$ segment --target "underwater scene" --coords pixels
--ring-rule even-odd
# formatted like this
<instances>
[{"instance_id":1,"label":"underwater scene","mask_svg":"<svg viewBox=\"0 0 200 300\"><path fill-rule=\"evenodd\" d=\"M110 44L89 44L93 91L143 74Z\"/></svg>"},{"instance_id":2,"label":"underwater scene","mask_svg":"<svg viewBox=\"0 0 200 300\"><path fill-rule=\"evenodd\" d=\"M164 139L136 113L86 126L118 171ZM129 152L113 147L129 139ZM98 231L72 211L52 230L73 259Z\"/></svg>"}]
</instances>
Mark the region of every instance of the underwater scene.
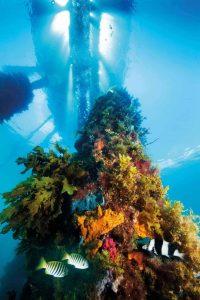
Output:
<instances>
[{"instance_id":1,"label":"underwater scene","mask_svg":"<svg viewBox=\"0 0 200 300\"><path fill-rule=\"evenodd\" d=\"M200 300L200 123L199 119L200 105L200 0L193 0L0 0L0 233L0 299L47 300L110 300L114 299L149 300Z\"/></svg>"}]
</instances>

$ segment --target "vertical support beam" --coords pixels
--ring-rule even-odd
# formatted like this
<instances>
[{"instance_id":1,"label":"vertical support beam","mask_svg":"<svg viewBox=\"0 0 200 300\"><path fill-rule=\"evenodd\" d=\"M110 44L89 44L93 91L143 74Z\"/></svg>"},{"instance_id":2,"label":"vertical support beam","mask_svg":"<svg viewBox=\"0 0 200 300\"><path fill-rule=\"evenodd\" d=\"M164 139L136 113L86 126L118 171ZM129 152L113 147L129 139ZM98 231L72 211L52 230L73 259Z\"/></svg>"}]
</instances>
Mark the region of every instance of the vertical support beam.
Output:
<instances>
[{"instance_id":1,"label":"vertical support beam","mask_svg":"<svg viewBox=\"0 0 200 300\"><path fill-rule=\"evenodd\" d=\"M90 97L90 89L91 67L90 39L90 0L72 0L70 10L71 19L70 24L70 42L71 60L72 66L73 88L73 95L77 103L78 107L78 127L81 128L86 120L90 109L91 104Z\"/></svg>"},{"instance_id":2,"label":"vertical support beam","mask_svg":"<svg viewBox=\"0 0 200 300\"><path fill-rule=\"evenodd\" d=\"M94 13L95 17L94 21L91 15L90 22L91 26L90 33L90 37L91 57L91 64L92 62L91 71L90 90L90 97L91 105L92 105L95 99L99 96L100 92L100 87L99 68L99 58L100 56L99 51L100 31L101 15L100 11L96 10ZM95 24L92 23L95 22Z\"/></svg>"}]
</instances>

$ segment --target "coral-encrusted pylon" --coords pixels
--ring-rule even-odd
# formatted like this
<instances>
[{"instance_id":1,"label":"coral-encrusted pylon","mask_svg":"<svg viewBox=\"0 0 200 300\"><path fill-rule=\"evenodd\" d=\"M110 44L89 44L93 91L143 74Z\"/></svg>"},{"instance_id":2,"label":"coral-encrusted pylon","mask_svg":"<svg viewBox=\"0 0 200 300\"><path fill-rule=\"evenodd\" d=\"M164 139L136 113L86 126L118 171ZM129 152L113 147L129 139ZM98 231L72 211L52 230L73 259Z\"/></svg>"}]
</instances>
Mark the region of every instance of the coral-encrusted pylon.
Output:
<instances>
[{"instance_id":1,"label":"coral-encrusted pylon","mask_svg":"<svg viewBox=\"0 0 200 300\"><path fill-rule=\"evenodd\" d=\"M142 127L142 119L137 100L133 99L125 90L113 89L97 100L85 126L76 144L77 153L71 155L57 144L55 151L46 152L40 147L35 148L26 158L20 158L17 163L25 165L25 171L31 170L31 176L9 193L4 194L7 206L0 216L1 223L6 223L2 233L12 230L15 238L20 238L20 251L26 254L27 265L31 275L29 279L30 284L29 299L137 299L200 299L199 280L196 275L200 269L200 245L198 235L198 228L193 216L183 214L183 206L180 202L171 203L167 198L167 189L163 186L157 170L152 164L144 149L146 139L145 135L147 131ZM42 256L48 261L62 260L64 252L81 254L89 263L89 268L80 270L69 265L69 275L62 279L50 277L43 272L39 273L35 271L35 265ZM180 252L184 253L184 258L171 260L168 256L169 245L166 241ZM143 247L147 241L152 241L146 252ZM155 240L158 245L165 245L164 249L156 249Z\"/></svg>"}]
</instances>

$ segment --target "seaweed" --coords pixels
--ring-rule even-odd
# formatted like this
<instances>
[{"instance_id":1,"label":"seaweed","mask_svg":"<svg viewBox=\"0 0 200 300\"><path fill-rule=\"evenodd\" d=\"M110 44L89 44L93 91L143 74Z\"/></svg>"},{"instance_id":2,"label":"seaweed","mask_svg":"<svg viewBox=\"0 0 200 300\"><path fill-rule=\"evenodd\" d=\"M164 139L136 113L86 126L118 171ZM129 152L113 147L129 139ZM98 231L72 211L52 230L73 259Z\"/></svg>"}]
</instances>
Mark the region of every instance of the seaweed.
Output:
<instances>
[{"instance_id":1,"label":"seaweed","mask_svg":"<svg viewBox=\"0 0 200 300\"><path fill-rule=\"evenodd\" d=\"M0 215L1 223L6 223L2 230L3 234L12 229L14 238L20 239L19 249L23 250L30 245L37 247L61 243L68 237L67 232L70 232L69 228L74 227L70 211L71 204L69 200L70 196L76 191L76 184L85 174L77 163L70 161L71 157L66 150L56 145L57 152L52 150L46 154L41 147L37 147L25 158L19 158L16 163L25 165L24 173L31 169L31 175L28 179L17 186L10 192L2 194L8 206Z\"/></svg>"}]
</instances>

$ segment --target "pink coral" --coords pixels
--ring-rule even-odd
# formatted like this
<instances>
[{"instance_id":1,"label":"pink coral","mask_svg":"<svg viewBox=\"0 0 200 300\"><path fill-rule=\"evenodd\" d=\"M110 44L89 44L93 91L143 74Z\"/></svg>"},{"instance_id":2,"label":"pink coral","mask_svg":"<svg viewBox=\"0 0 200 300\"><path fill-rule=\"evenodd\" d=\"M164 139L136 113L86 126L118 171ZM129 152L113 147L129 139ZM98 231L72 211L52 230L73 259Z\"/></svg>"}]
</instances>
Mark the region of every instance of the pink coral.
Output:
<instances>
[{"instance_id":1,"label":"pink coral","mask_svg":"<svg viewBox=\"0 0 200 300\"><path fill-rule=\"evenodd\" d=\"M109 253L110 259L114 261L116 259L117 253L116 243L115 242L112 238L108 237L107 237L104 242L103 245L102 249L103 247L103 249L108 251Z\"/></svg>"},{"instance_id":2,"label":"pink coral","mask_svg":"<svg viewBox=\"0 0 200 300\"><path fill-rule=\"evenodd\" d=\"M151 166L151 162L146 160L138 160L140 161L136 161L135 164L135 165L139 171L143 174L150 175L154 175L155 177L158 173L158 170L155 168Z\"/></svg>"}]
</instances>

